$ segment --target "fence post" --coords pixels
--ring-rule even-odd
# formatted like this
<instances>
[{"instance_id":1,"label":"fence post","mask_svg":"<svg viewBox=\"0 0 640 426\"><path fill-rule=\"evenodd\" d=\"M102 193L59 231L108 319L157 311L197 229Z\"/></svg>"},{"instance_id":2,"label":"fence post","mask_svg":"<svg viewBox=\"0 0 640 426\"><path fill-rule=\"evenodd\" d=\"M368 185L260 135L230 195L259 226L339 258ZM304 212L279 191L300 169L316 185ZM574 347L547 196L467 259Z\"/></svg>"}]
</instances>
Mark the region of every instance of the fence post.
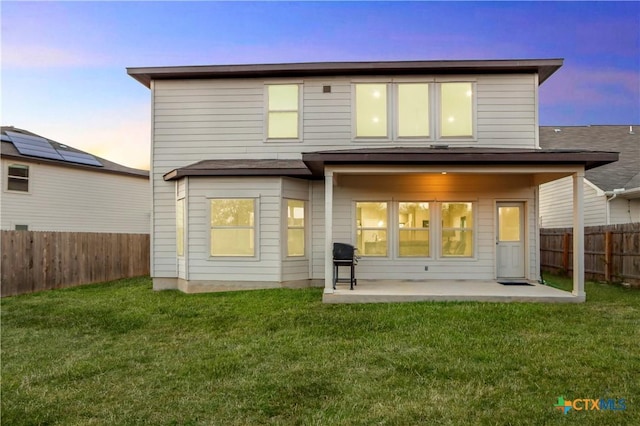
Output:
<instances>
[{"instance_id":1,"label":"fence post","mask_svg":"<svg viewBox=\"0 0 640 426\"><path fill-rule=\"evenodd\" d=\"M606 231L605 234L605 248L604 246L605 256L604 260L605 264L605 281L610 282L612 281L612 235L611 231Z\"/></svg>"},{"instance_id":2,"label":"fence post","mask_svg":"<svg viewBox=\"0 0 640 426\"><path fill-rule=\"evenodd\" d=\"M570 234L568 233L564 233L563 238L563 258L562 262L563 266L563 270L568 274L569 274L569 247L571 242L570 239Z\"/></svg>"}]
</instances>

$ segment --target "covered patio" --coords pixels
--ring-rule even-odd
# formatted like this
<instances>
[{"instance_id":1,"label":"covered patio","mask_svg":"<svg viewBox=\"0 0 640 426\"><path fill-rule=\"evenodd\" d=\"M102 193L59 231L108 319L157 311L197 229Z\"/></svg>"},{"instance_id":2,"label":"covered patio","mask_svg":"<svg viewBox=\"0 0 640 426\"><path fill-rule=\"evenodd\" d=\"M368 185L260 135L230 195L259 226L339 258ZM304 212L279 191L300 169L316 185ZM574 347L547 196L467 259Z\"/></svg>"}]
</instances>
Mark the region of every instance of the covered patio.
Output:
<instances>
[{"instance_id":1,"label":"covered patio","mask_svg":"<svg viewBox=\"0 0 640 426\"><path fill-rule=\"evenodd\" d=\"M613 152L570 150L462 148L444 146L361 149L304 153L303 160L314 176L324 175L325 227L334 231L325 233L325 289L323 300L327 303L356 303L418 301L424 300L509 302L514 301L580 303L586 300L584 289L583 182L584 170L616 161L619 155ZM422 261L402 258L387 241L387 225L380 225L385 232L384 247L390 248L377 257L363 257L357 275L358 285L353 291L343 287L333 288L333 242L354 243L357 222L348 206L360 199L373 200L430 200L435 205L443 200L473 200L482 211L475 219L478 223L474 250L464 256L445 258L442 241L434 240L442 248ZM539 246L537 221L538 185L570 175L573 181L572 193L568 194L573 203L573 256L574 274L572 292L566 292L537 283L539 272ZM524 254L517 257L524 267L514 275L499 269L498 230L496 207L506 201L520 203L525 214L520 226L525 230L518 241ZM517 277L531 285L503 285L498 282L500 277ZM426 226L444 227L440 216L434 220L425 220ZM385 211L392 202L384 202ZM420 278L429 273L430 278Z\"/></svg>"},{"instance_id":2,"label":"covered patio","mask_svg":"<svg viewBox=\"0 0 640 426\"><path fill-rule=\"evenodd\" d=\"M532 302L555 303L578 303L586 301L584 294L577 295L535 282L528 281L528 285L505 285L493 280L426 280L422 281L406 280L369 280L359 279L357 285L354 290L350 290L348 285L338 285L334 292L323 294L323 303L374 303L397 302L434 301L473 301L496 302Z\"/></svg>"}]
</instances>

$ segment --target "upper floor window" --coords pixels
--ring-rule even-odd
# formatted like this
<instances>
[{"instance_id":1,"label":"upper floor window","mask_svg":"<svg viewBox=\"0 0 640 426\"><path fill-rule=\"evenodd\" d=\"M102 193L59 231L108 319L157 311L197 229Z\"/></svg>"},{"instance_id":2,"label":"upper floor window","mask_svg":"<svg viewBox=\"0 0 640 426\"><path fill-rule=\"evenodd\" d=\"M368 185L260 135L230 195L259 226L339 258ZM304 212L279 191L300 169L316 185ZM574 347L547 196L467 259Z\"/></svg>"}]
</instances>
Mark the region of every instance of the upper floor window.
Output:
<instances>
[{"instance_id":1,"label":"upper floor window","mask_svg":"<svg viewBox=\"0 0 640 426\"><path fill-rule=\"evenodd\" d=\"M267 139L295 139L299 138L299 99L299 84L281 84L277 85L267 85L268 106L267 119Z\"/></svg>"},{"instance_id":2,"label":"upper floor window","mask_svg":"<svg viewBox=\"0 0 640 426\"><path fill-rule=\"evenodd\" d=\"M428 138L430 135L430 113L429 84L425 83L410 83L406 84L397 84L398 98L397 106L398 110L398 137L419 137Z\"/></svg>"},{"instance_id":3,"label":"upper floor window","mask_svg":"<svg viewBox=\"0 0 640 426\"><path fill-rule=\"evenodd\" d=\"M388 137L387 114L387 85L383 83L379 83L371 84L367 83L365 84L356 84L355 88L356 106L356 137L371 138Z\"/></svg>"},{"instance_id":4,"label":"upper floor window","mask_svg":"<svg viewBox=\"0 0 640 426\"><path fill-rule=\"evenodd\" d=\"M305 201L301 200L287 200L287 257L301 257L305 255Z\"/></svg>"},{"instance_id":5,"label":"upper floor window","mask_svg":"<svg viewBox=\"0 0 640 426\"><path fill-rule=\"evenodd\" d=\"M455 82L451 83L441 83L440 88L440 135L443 137L469 137L473 136L473 90L472 83L466 82Z\"/></svg>"},{"instance_id":6,"label":"upper floor window","mask_svg":"<svg viewBox=\"0 0 640 426\"><path fill-rule=\"evenodd\" d=\"M211 240L210 247L210 256L255 256L255 199L210 199L211 228L210 235Z\"/></svg>"},{"instance_id":7,"label":"upper floor window","mask_svg":"<svg viewBox=\"0 0 640 426\"><path fill-rule=\"evenodd\" d=\"M354 130L356 138L403 139L439 139L472 138L474 134L474 82L443 82L439 83L419 82L389 83L358 83L354 85L355 105L355 123Z\"/></svg>"},{"instance_id":8,"label":"upper floor window","mask_svg":"<svg viewBox=\"0 0 640 426\"><path fill-rule=\"evenodd\" d=\"M29 192L29 166L25 165L17 164L9 164L8 169L7 190L14 191L25 192Z\"/></svg>"}]
</instances>

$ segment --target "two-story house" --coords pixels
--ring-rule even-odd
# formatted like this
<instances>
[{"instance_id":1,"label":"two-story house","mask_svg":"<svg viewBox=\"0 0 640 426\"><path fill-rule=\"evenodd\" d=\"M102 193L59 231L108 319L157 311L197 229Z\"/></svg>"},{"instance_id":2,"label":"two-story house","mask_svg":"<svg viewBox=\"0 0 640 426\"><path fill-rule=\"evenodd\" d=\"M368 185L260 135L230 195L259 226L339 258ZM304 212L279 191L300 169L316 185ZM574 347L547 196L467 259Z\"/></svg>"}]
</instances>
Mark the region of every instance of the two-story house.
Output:
<instances>
[{"instance_id":1,"label":"two-story house","mask_svg":"<svg viewBox=\"0 0 640 426\"><path fill-rule=\"evenodd\" d=\"M539 278L538 213L538 185L568 176L573 177L574 228L582 229L582 181L584 170L617 160L617 153L576 150L545 150L539 148L538 121L538 87L563 65L561 59L530 60L368 62L130 68L128 74L151 89L152 117L152 272L154 289L179 289L188 292L324 283L326 302L334 296L332 246L336 241L355 245L361 258L357 268L358 280L388 280L389 287L401 281L426 282L457 280L521 280L534 283ZM573 301L584 300L581 232L576 232Z\"/></svg>"}]
</instances>

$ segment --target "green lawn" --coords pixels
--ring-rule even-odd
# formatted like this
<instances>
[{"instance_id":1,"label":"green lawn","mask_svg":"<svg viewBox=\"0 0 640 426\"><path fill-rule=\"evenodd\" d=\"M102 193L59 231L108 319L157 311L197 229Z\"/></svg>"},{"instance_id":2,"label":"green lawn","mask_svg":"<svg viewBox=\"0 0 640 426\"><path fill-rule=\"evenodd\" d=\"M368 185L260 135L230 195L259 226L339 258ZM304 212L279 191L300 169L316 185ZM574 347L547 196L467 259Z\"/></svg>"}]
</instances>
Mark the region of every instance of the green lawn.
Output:
<instances>
[{"instance_id":1,"label":"green lawn","mask_svg":"<svg viewBox=\"0 0 640 426\"><path fill-rule=\"evenodd\" d=\"M588 283L586 304L480 303L437 302L355 305L322 305L320 289L289 290L285 289L193 295L171 291L153 292L148 277L9 298L1 300L2 425L91 425L299 424L303 425L378 424L400 425L433 424L541 425L545 424L640 425L640 291ZM571 411L565 415L553 408L560 395L567 399L625 398L626 411ZM562 287L568 281L544 278Z\"/></svg>"}]
</instances>

